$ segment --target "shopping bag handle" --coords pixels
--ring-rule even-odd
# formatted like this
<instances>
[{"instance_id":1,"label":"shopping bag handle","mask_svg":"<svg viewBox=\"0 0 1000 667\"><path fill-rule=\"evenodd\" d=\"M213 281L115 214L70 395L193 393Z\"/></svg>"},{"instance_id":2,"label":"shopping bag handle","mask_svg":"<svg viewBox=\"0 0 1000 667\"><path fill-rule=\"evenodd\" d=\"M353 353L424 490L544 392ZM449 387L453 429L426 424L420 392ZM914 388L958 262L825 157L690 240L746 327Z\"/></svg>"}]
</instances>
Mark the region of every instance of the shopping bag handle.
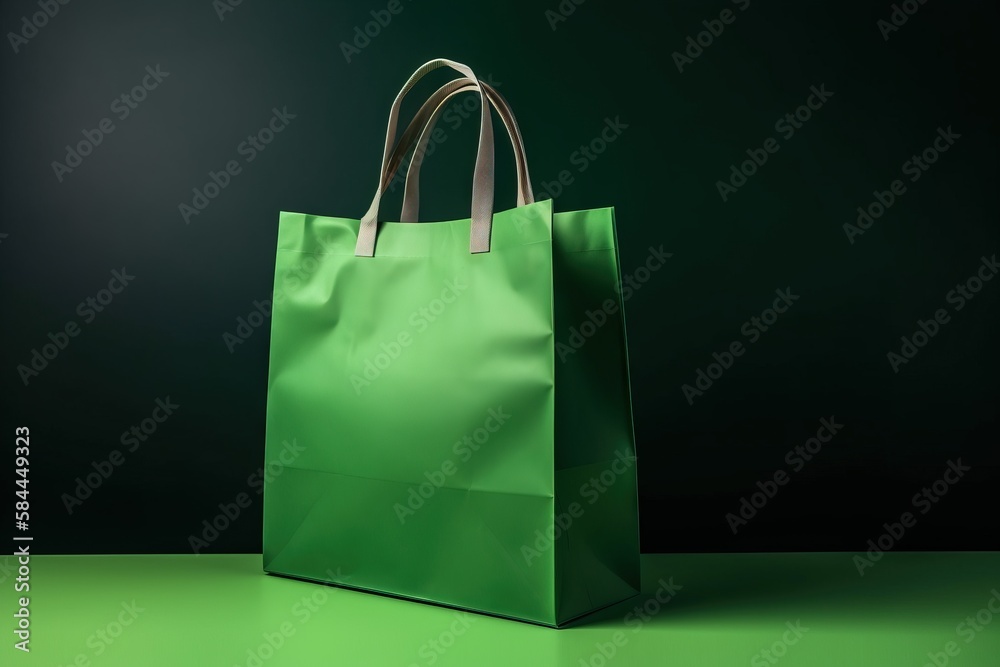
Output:
<instances>
[{"instance_id":1,"label":"shopping bag handle","mask_svg":"<svg viewBox=\"0 0 1000 667\"><path fill-rule=\"evenodd\" d=\"M472 195L470 253L489 252L493 209L494 152L490 104L474 72L466 65L445 59L435 59L426 63L414 72L400 91L391 107L378 188L370 208L361 220L355 255L373 257L378 228L378 210L383 190L382 173L386 172L396 138L399 113L402 101L418 81L431 71L447 66L457 71L472 80L481 97L481 124Z\"/></svg>"},{"instance_id":2,"label":"shopping bag handle","mask_svg":"<svg viewBox=\"0 0 1000 667\"><path fill-rule=\"evenodd\" d=\"M471 92L477 90L469 78L459 78L443 86L430 97L411 122L397 146L389 163L390 169L384 181L386 185L394 178L402 159L412 144L412 138L416 131L420 131L420 137L412 159L408 165L401 217L401 222L417 222L419 218L419 203L420 199L419 184L420 173L427 146L437 123L449 100L460 93ZM508 102L497 90L485 82L480 82L492 105L503 121L513 146L518 180L517 207L533 203L535 199L530 182L523 139L518 125Z\"/></svg>"},{"instance_id":3,"label":"shopping bag handle","mask_svg":"<svg viewBox=\"0 0 1000 667\"><path fill-rule=\"evenodd\" d=\"M444 95L466 87L471 80L465 77L461 77L445 84L428 99L420 109L410 123L395 146L382 174L382 187L383 193L389 185L400 167L406 155L416 142L434 109ZM472 90L476 90L475 85L472 83Z\"/></svg>"}]
</instances>

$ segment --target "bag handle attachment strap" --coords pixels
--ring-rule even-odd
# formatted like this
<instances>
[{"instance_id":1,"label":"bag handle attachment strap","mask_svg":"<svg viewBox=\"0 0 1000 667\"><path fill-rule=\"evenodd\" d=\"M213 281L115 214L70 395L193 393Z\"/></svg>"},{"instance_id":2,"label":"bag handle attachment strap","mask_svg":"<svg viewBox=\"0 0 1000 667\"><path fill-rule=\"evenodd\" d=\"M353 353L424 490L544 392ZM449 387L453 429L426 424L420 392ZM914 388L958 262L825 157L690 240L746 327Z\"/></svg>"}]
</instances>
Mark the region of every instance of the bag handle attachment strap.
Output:
<instances>
[{"instance_id":1,"label":"bag handle attachment strap","mask_svg":"<svg viewBox=\"0 0 1000 667\"><path fill-rule=\"evenodd\" d=\"M466 65L445 59L435 59L424 64L410 77L397 96L391 108L382 163L382 174L386 173L397 131L398 119L402 101L417 82L430 72L444 66L452 68L470 79L479 93L481 100L481 129L473 184L470 247L472 253L489 252L493 209L494 154L492 124L488 99L473 71ZM373 257L377 232L378 209L383 191L383 184L381 174L379 186L370 208L361 221L355 255Z\"/></svg>"},{"instance_id":2,"label":"bag handle attachment strap","mask_svg":"<svg viewBox=\"0 0 1000 667\"><path fill-rule=\"evenodd\" d=\"M419 177L426 149L435 127L449 100L457 94L477 90L470 79L462 78L443 86L431 96L414 118L394 151L404 154L410 149L410 138L416 129L422 130L413 158L408 167L402 211L400 221L405 222L417 222L419 217ZM535 202L527 166L523 138L509 104L505 98L486 82L480 82L491 103L502 119L512 142L517 170L518 184L517 207ZM394 177L402 158L394 153L390 163L390 172L384 182L388 184Z\"/></svg>"}]
</instances>

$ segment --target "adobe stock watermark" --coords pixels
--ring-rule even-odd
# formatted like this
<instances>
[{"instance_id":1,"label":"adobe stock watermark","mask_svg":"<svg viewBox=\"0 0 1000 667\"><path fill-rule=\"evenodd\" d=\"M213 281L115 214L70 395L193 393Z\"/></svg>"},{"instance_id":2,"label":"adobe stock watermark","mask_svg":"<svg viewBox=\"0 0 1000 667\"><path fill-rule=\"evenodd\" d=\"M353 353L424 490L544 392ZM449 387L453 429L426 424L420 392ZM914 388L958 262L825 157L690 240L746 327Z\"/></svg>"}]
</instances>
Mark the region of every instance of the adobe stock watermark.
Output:
<instances>
[{"instance_id":1,"label":"adobe stock watermark","mask_svg":"<svg viewBox=\"0 0 1000 667\"><path fill-rule=\"evenodd\" d=\"M421 662L411 662L408 667L421 667L425 665L429 666L434 664L455 645L459 638L466 634L473 623L477 620L475 614L456 610L453 614L454 619L447 628L442 631L436 636L423 643L416 652Z\"/></svg>"},{"instance_id":2,"label":"adobe stock watermark","mask_svg":"<svg viewBox=\"0 0 1000 667\"><path fill-rule=\"evenodd\" d=\"M316 239L320 248L317 253L300 253L297 261L280 274L280 284L276 286L269 299L252 301L253 307L246 316L236 317L236 325L233 331L222 332L222 341L231 355L237 347L248 341L272 316L274 308L280 305L285 299L306 284L322 264L321 258L323 253L334 247L333 238L328 234Z\"/></svg>"},{"instance_id":3,"label":"adobe stock watermark","mask_svg":"<svg viewBox=\"0 0 1000 667\"><path fill-rule=\"evenodd\" d=\"M961 457L954 461L948 460L948 466L940 478L913 496L911 502L913 509L919 511L919 516L910 511L903 512L897 522L883 524L884 532L876 538L868 540L867 545L869 549L865 555L855 555L852 560L860 576L865 576L865 570L872 567L905 536L906 532L915 526L920 515L927 514L972 468L962 464Z\"/></svg>"},{"instance_id":4,"label":"adobe stock watermark","mask_svg":"<svg viewBox=\"0 0 1000 667\"><path fill-rule=\"evenodd\" d=\"M133 454L156 433L160 426L168 420L181 406L173 402L169 395L164 398L155 398L154 407L149 416L122 432L119 440L124 450L115 449L110 451L106 459L91 462L92 472L75 479L76 485L72 494L63 492L61 499L68 514L72 515L76 507L82 506L83 502L91 497L95 491L103 485L126 460L126 453Z\"/></svg>"},{"instance_id":5,"label":"adobe stock watermark","mask_svg":"<svg viewBox=\"0 0 1000 667\"><path fill-rule=\"evenodd\" d=\"M723 352L714 352L712 356L714 361L709 363L704 371L701 367L696 370L694 384L683 384L681 390L689 406L693 405L696 397L701 397L735 364L736 360L744 354L749 346L758 341L778 320L780 316L786 313L799 300L800 296L792 293L791 288L774 290L777 296L770 307L763 310L759 316L752 317L741 325L740 331L747 340L747 345L738 339L729 344Z\"/></svg>"},{"instance_id":6,"label":"adobe stock watermark","mask_svg":"<svg viewBox=\"0 0 1000 667\"><path fill-rule=\"evenodd\" d=\"M275 630L261 634L262 641L247 649L245 659L242 663L243 667L263 667L296 633L299 628L309 622L330 599L327 587L321 586L314 586L310 595L302 597L293 604L289 612L295 621L287 620L278 625ZM329 568L325 572L329 579L339 581L349 580L350 576L344 576L339 566L336 571ZM240 663L233 666L240 667Z\"/></svg>"},{"instance_id":7,"label":"adobe stock watermark","mask_svg":"<svg viewBox=\"0 0 1000 667\"><path fill-rule=\"evenodd\" d=\"M426 158L435 153L437 148L448 140L449 134L437 124L431 132L425 145L409 153L403 159L392 178L387 187L390 192L395 192L396 187L405 182L405 175L412 166L421 167ZM478 121L481 107L481 99L478 94L466 93L461 98L451 102L448 108L441 114L440 119L446 123L452 132L456 131L468 120L472 118ZM502 87L502 82L496 81L493 74L489 74L484 78L480 76L480 80L496 89Z\"/></svg>"},{"instance_id":8,"label":"adobe stock watermark","mask_svg":"<svg viewBox=\"0 0 1000 667\"><path fill-rule=\"evenodd\" d=\"M640 605L635 605L631 611L624 616L623 621L624 625L630 628L632 634L638 633L660 613L676 596L683 586L673 582L673 576L669 580L659 579L657 590ZM622 630L618 630L613 633L607 642L595 642L595 652L577 662L580 667L604 667L628 645L631 637Z\"/></svg>"},{"instance_id":9,"label":"adobe stock watermark","mask_svg":"<svg viewBox=\"0 0 1000 667\"><path fill-rule=\"evenodd\" d=\"M784 461L792 469L788 472L783 468L779 468L763 482L757 480L756 485L759 490L746 497L741 497L737 513L726 513L725 518L734 535L760 512L777 494L780 489L791 481L793 475L799 472L820 453L824 445L832 441L844 426L836 422L835 417L820 419L820 424L815 436L810 438L802 445L798 445L786 453Z\"/></svg>"},{"instance_id":10,"label":"adobe stock watermark","mask_svg":"<svg viewBox=\"0 0 1000 667\"><path fill-rule=\"evenodd\" d=\"M576 12L577 8L584 4L587 0L561 0L554 9L548 9L544 12L544 16L553 32L555 32L561 23L565 22Z\"/></svg>"},{"instance_id":11,"label":"adobe stock watermark","mask_svg":"<svg viewBox=\"0 0 1000 667\"><path fill-rule=\"evenodd\" d=\"M613 298L608 298L592 310L587 310L578 324L569 327L565 341L556 341L555 350L561 362L565 363L568 358L580 350L610 321L619 321L615 316L620 310L619 301ZM614 285L614 290L618 295L622 304L631 299L633 295L643 288L655 273L659 271L673 254L664 251L664 246L657 247L650 246L644 263L631 273L624 276Z\"/></svg>"},{"instance_id":12,"label":"adobe stock watermark","mask_svg":"<svg viewBox=\"0 0 1000 667\"><path fill-rule=\"evenodd\" d=\"M25 594L17 598L17 611L13 614L14 622L13 632L15 636L14 648L25 653L31 653L32 616L31 581L31 553L30 544L24 543L15 550L18 565L16 573L17 575L13 588L15 592ZM14 506L18 509L24 506L25 510L17 514L18 527L26 530L28 517L27 507L28 503L24 500L24 505L18 503Z\"/></svg>"},{"instance_id":13,"label":"adobe stock watermark","mask_svg":"<svg viewBox=\"0 0 1000 667\"><path fill-rule=\"evenodd\" d=\"M776 137L768 137L759 148L750 148L745 151L748 159L740 163L738 167L735 163L730 165L730 174L728 180L718 180L716 184L717 190L723 202L727 202L731 196L744 186L753 175L768 162L770 156L778 152L782 145ZM804 103L791 112L779 118L774 125L775 132L779 133L784 141L788 141L812 118L814 113L821 109L835 93L827 90L824 84L810 86L810 94Z\"/></svg>"},{"instance_id":14,"label":"adobe stock watermark","mask_svg":"<svg viewBox=\"0 0 1000 667\"><path fill-rule=\"evenodd\" d=\"M236 326L232 332L227 331L222 334L222 339L230 354L233 354L238 346L244 343L261 327L271 318L274 304L280 300L284 295L278 292L274 292L271 299L257 300L252 301L253 309L245 316L236 317Z\"/></svg>"},{"instance_id":15,"label":"adobe stock watermark","mask_svg":"<svg viewBox=\"0 0 1000 667\"><path fill-rule=\"evenodd\" d=\"M39 376L69 345L72 339L80 335L82 331L81 321L70 319L55 333L47 332L47 342L29 351L30 358L27 363L19 364L16 369L23 386L28 386L31 380ZM87 297L78 304L75 311L82 321L82 325L90 324L111 304L116 296L122 293L135 277L127 272L126 266L112 271L107 286L92 296Z\"/></svg>"},{"instance_id":16,"label":"adobe stock watermark","mask_svg":"<svg viewBox=\"0 0 1000 667\"><path fill-rule=\"evenodd\" d=\"M907 364L940 333L941 328L952 321L952 314L946 306L935 310L931 318L927 320L917 319L916 328L910 336L902 336L899 351L893 350L887 353L887 360L894 374L898 374L902 366ZM1000 272L1000 268L995 253L991 258L981 257L981 263L976 272L964 281L956 285L945 296L946 304L952 306L952 310L956 313L964 309L969 302L975 298L984 287L989 282Z\"/></svg>"},{"instance_id":17,"label":"adobe stock watermark","mask_svg":"<svg viewBox=\"0 0 1000 667\"><path fill-rule=\"evenodd\" d=\"M237 156L227 161L219 171L209 170L208 175L209 179L203 186L192 188L193 196L190 203L182 202L178 205L178 210L185 224L189 224L192 218L204 212L209 206L231 183L234 178L242 173L245 166L253 162L298 115L289 112L286 105L280 110L276 107L272 108L272 115L265 125L253 134L249 135L235 147L235 151ZM243 158L242 163L238 158Z\"/></svg>"},{"instance_id":18,"label":"adobe stock watermark","mask_svg":"<svg viewBox=\"0 0 1000 667\"><path fill-rule=\"evenodd\" d=\"M795 646L810 629L801 625L801 621L797 620L793 623L789 621L785 623L786 630L782 634L780 639L776 640L770 647L762 649L752 657L750 661L751 667L768 667L776 664L787 654L790 647Z\"/></svg>"},{"instance_id":19,"label":"adobe stock watermark","mask_svg":"<svg viewBox=\"0 0 1000 667\"><path fill-rule=\"evenodd\" d=\"M224 22L226 15L235 11L238 7L242 5L244 0L213 0L211 4L220 22Z\"/></svg>"},{"instance_id":20,"label":"adobe stock watermark","mask_svg":"<svg viewBox=\"0 0 1000 667\"><path fill-rule=\"evenodd\" d=\"M690 65L698 58L722 35L726 27L734 23L738 14L728 7L720 11L718 18L703 20L701 25L706 29L693 36L688 36L685 41L686 46L683 52L677 51L673 52L672 59L678 70L682 74L685 66ZM741 13L750 7L750 0L731 0L732 4L736 5Z\"/></svg>"},{"instance_id":21,"label":"adobe stock watermark","mask_svg":"<svg viewBox=\"0 0 1000 667\"><path fill-rule=\"evenodd\" d=\"M78 652L66 667L86 667L90 665L92 659L98 658L111 648L113 644L121 638L127 628L131 627L146 609L138 606L137 601L133 599L129 602L124 601L120 603L121 610L116 613L113 619L100 627L87 637L85 644L90 652Z\"/></svg>"},{"instance_id":22,"label":"adobe stock watermark","mask_svg":"<svg viewBox=\"0 0 1000 667\"><path fill-rule=\"evenodd\" d=\"M403 12L405 8L403 0L389 0L385 8L370 11L371 20L354 27L351 42L342 41L339 46L348 64L365 49L390 25L394 18Z\"/></svg>"},{"instance_id":23,"label":"adobe stock watermark","mask_svg":"<svg viewBox=\"0 0 1000 667\"><path fill-rule=\"evenodd\" d=\"M892 34L899 31L908 21L928 0L903 0L903 2L891 6L892 10L887 19L880 19L875 23L883 38L883 40L887 42Z\"/></svg>"},{"instance_id":24,"label":"adobe stock watermark","mask_svg":"<svg viewBox=\"0 0 1000 667\"><path fill-rule=\"evenodd\" d=\"M18 32L9 31L7 37L15 54L19 53L21 49L32 39L38 35L40 30L44 28L60 12L62 7L69 4L70 0L38 0L37 7L41 10L22 17Z\"/></svg>"},{"instance_id":25,"label":"adobe stock watermark","mask_svg":"<svg viewBox=\"0 0 1000 667\"><path fill-rule=\"evenodd\" d=\"M231 502L218 504L219 513L209 519L203 519L200 535L190 534L187 540L194 554L199 555L213 543L253 504L254 499L248 492L239 492ZM291 441L286 440L282 441L282 448L276 457L247 477L246 484L257 496L263 495L265 483L270 483L281 475L287 466L292 465L306 448L298 444L294 437Z\"/></svg>"},{"instance_id":26,"label":"adobe stock watermark","mask_svg":"<svg viewBox=\"0 0 1000 667\"><path fill-rule=\"evenodd\" d=\"M16 557L8 555L2 555L0 558L0 584L4 584L9 578L18 573L18 565Z\"/></svg>"},{"instance_id":27,"label":"adobe stock watermark","mask_svg":"<svg viewBox=\"0 0 1000 667\"><path fill-rule=\"evenodd\" d=\"M85 158L93 153L97 146L101 145L107 136L117 129L113 118L109 116L98 121L94 129L85 129L81 131L83 138L74 145L65 145L66 152L63 163L56 160L52 161L51 166L58 182L62 183L65 176L81 166ZM145 67L145 77L128 91L115 98L110 104L109 110L120 121L125 121L170 74L161 70L161 65Z\"/></svg>"},{"instance_id":28,"label":"adobe stock watermark","mask_svg":"<svg viewBox=\"0 0 1000 667\"><path fill-rule=\"evenodd\" d=\"M968 616L961 622L956 625L955 632L963 641L964 646L972 643L992 622L995 616L1000 614L1000 592L995 588L990 591L991 595L983 607L973 615ZM963 646L956 641L947 641L941 651L935 651L927 652L928 661L924 663L921 667L945 667L950 663L952 658L956 657L961 653Z\"/></svg>"},{"instance_id":29,"label":"adobe stock watermark","mask_svg":"<svg viewBox=\"0 0 1000 667\"><path fill-rule=\"evenodd\" d=\"M439 296L411 313L408 319L410 329L401 331L391 340L379 343L379 351L372 357L364 359L360 366L360 372L351 373L349 379L356 395L360 395L365 388L369 387L414 343L415 337L420 335L430 328L469 287L462 276L458 276L445 282Z\"/></svg>"},{"instance_id":30,"label":"adobe stock watermark","mask_svg":"<svg viewBox=\"0 0 1000 667\"><path fill-rule=\"evenodd\" d=\"M567 505L565 511L556 513L551 524L545 528L544 532L540 529L536 529L534 535L535 539L532 544L523 544L520 549L521 554L525 561L526 565L530 566L547 551L551 549L557 541L571 529L575 522L584 516L586 509L599 501L615 484L622 476L633 470L637 460L634 453L617 451L609 466L580 486L577 492L580 499L586 500L586 505L574 500Z\"/></svg>"},{"instance_id":31,"label":"adobe stock watermark","mask_svg":"<svg viewBox=\"0 0 1000 667\"><path fill-rule=\"evenodd\" d=\"M569 157L570 164L575 167L576 174L583 174L613 144L617 141L630 126L620 120L620 115L613 119L606 117L604 121L604 126L597 136L585 144L581 144ZM575 183L576 177L573 172L568 169L562 169L553 181L541 181L540 187L535 188L536 195L543 194L552 199L556 199L564 192L565 188Z\"/></svg>"},{"instance_id":32,"label":"adobe stock watermark","mask_svg":"<svg viewBox=\"0 0 1000 667\"><path fill-rule=\"evenodd\" d=\"M488 443L492 436L499 431L511 417L501 406L487 410L487 416L482 425L460 439L455 441L451 448L455 458L447 458L434 470L424 472L425 481L409 487L405 504L398 502L393 505L393 510L402 525L419 510L424 507L458 470Z\"/></svg>"},{"instance_id":33,"label":"adobe stock watermark","mask_svg":"<svg viewBox=\"0 0 1000 667\"><path fill-rule=\"evenodd\" d=\"M886 191L873 190L873 201L856 209L857 216L854 224L844 223L842 227L850 244L854 245L856 237L861 236L873 226L909 189L902 179L894 179ZM939 127L935 138L928 147L902 164L901 169L903 175L908 177L909 183L915 183L937 162L941 155L949 150L962 135L955 133L950 125L946 129Z\"/></svg>"}]
</instances>

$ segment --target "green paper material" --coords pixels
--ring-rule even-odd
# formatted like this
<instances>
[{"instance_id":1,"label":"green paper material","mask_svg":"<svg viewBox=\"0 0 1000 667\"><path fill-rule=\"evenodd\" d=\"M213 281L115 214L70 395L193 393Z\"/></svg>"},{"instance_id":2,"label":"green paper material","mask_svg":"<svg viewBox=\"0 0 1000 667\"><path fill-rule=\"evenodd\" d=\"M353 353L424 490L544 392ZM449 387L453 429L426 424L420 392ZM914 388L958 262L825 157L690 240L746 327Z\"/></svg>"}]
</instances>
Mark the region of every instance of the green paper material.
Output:
<instances>
[{"instance_id":1,"label":"green paper material","mask_svg":"<svg viewBox=\"0 0 1000 667\"><path fill-rule=\"evenodd\" d=\"M470 220L380 226L374 257L354 257L360 221L287 212L280 215L268 387L266 462L281 473L268 476L264 492L264 569L268 572L356 588L553 626L636 595L639 589L636 465L613 208L554 214L550 199L494 214L490 252L469 253Z\"/></svg>"}]
</instances>

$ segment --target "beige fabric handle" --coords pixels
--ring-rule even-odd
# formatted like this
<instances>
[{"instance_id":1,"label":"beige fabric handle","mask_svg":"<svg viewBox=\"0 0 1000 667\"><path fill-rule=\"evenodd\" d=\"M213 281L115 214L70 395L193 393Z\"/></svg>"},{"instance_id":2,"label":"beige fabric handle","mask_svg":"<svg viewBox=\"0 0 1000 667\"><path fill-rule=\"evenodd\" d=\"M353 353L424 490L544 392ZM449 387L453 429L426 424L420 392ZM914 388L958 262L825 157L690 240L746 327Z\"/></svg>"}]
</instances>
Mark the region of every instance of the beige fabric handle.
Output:
<instances>
[{"instance_id":1,"label":"beige fabric handle","mask_svg":"<svg viewBox=\"0 0 1000 667\"><path fill-rule=\"evenodd\" d=\"M489 252L493 207L494 154L490 104L474 72L466 65L445 59L435 59L424 64L408 80L395 99L390 112L379 184L370 209L361 220L355 255L374 257L377 228L378 209L384 188L383 174L387 172L397 132L399 112L403 99L418 81L431 71L446 66L458 71L472 81L481 98L481 124L479 146L476 162L472 198L470 249L472 253Z\"/></svg>"},{"instance_id":2,"label":"beige fabric handle","mask_svg":"<svg viewBox=\"0 0 1000 667\"><path fill-rule=\"evenodd\" d=\"M437 105L439 100L453 92L468 87L471 80L463 77L451 81L444 85L427 100L414 117L396 145L388 161L384 167L382 175L382 189L385 190L393 179L408 152L412 148ZM473 83L471 89L476 90Z\"/></svg>"},{"instance_id":3,"label":"beige fabric handle","mask_svg":"<svg viewBox=\"0 0 1000 667\"><path fill-rule=\"evenodd\" d=\"M414 118L396 148L396 152L406 153L411 145L406 140L411 136L414 129L422 130L414 155L408 166L403 205L400 220L404 222L417 222L419 218L419 183L420 171L429 141L436 125L448 101L458 93L477 91L470 78L462 78L443 86L431 96ZM528 171L523 139L515 118L506 99L486 82L480 82L490 101L502 119L513 144L518 181L517 206L534 203L534 197ZM388 184L395 177L396 169L401 161L401 157L397 160L390 160L390 172L384 182Z\"/></svg>"}]
</instances>

